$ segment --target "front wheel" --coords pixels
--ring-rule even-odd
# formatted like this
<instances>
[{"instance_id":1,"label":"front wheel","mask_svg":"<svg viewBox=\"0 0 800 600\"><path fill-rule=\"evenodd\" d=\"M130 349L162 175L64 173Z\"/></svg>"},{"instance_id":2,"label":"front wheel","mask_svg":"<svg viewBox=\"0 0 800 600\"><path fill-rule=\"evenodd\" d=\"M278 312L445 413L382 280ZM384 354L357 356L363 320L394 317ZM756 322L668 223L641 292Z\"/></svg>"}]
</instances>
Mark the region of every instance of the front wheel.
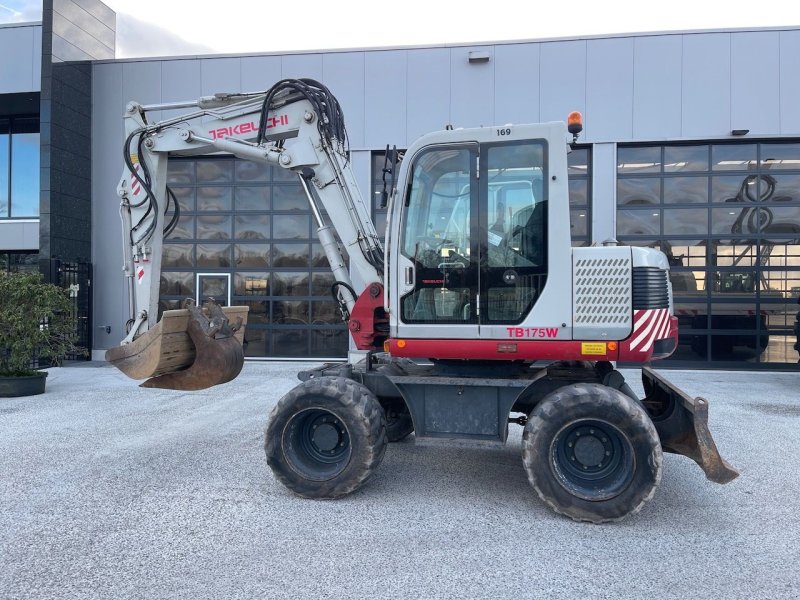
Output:
<instances>
[{"instance_id":1,"label":"front wheel","mask_svg":"<svg viewBox=\"0 0 800 600\"><path fill-rule=\"evenodd\" d=\"M583 383L563 387L545 397L532 411L523 433L523 461L530 482L541 499L557 512L579 521L602 522L615 521L637 512L653 496L661 478L662 452L657 431L645 410L637 401L614 389L602 385Z\"/></svg>"},{"instance_id":2,"label":"front wheel","mask_svg":"<svg viewBox=\"0 0 800 600\"><path fill-rule=\"evenodd\" d=\"M281 398L271 414L265 436L265 448L268 464L279 481L296 494L308 498L332 499L351 493L360 487L372 474L382 460L387 443L384 411L374 394L361 384L343 377L318 377L302 383Z\"/></svg>"}]
</instances>

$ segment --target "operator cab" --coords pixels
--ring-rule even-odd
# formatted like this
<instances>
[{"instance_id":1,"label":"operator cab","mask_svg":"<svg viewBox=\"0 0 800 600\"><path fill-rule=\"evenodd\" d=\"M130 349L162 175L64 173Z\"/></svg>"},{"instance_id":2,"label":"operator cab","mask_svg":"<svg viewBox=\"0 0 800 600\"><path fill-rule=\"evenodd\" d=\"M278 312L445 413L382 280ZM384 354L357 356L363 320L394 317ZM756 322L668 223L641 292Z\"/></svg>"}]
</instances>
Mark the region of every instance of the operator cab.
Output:
<instances>
[{"instance_id":1,"label":"operator cab","mask_svg":"<svg viewBox=\"0 0 800 600\"><path fill-rule=\"evenodd\" d=\"M549 265L548 206L552 165L548 164L548 128L532 139L527 132L514 139L498 141L496 136L485 141L429 144L408 152L404 164L406 187L396 198L392 219L395 224L390 234L398 243L397 297L391 299L399 336L459 339L472 339L487 336L489 326L518 325L526 321L547 286ZM478 130L439 131L440 136L467 136L492 129L494 134L511 128L485 128ZM569 249L569 227L567 221L566 232Z\"/></svg>"}]
</instances>

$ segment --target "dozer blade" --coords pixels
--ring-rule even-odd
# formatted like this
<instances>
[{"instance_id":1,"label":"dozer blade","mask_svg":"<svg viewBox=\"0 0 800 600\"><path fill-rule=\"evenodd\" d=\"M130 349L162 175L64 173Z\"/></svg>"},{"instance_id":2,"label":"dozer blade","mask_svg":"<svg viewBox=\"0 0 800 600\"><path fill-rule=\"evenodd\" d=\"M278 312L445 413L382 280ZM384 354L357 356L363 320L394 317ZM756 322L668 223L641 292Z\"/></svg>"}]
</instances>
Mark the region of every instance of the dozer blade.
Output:
<instances>
[{"instance_id":1,"label":"dozer blade","mask_svg":"<svg viewBox=\"0 0 800 600\"><path fill-rule=\"evenodd\" d=\"M669 452L683 455L695 461L702 469L709 480L722 484L728 483L739 476L739 472L723 459L719 453L708 426L709 402L702 397L692 398L649 367L644 367L641 372L646 396L643 402L658 432L663 450Z\"/></svg>"},{"instance_id":2,"label":"dozer blade","mask_svg":"<svg viewBox=\"0 0 800 600\"><path fill-rule=\"evenodd\" d=\"M199 390L230 381L236 377L241 370L244 358L242 345L248 308L238 306L221 308L214 303L208 303L201 309L191 305L179 310L165 311L160 321L151 329L128 344L109 349L106 353L106 359L132 379L148 379L140 386L182 390Z\"/></svg>"}]
</instances>

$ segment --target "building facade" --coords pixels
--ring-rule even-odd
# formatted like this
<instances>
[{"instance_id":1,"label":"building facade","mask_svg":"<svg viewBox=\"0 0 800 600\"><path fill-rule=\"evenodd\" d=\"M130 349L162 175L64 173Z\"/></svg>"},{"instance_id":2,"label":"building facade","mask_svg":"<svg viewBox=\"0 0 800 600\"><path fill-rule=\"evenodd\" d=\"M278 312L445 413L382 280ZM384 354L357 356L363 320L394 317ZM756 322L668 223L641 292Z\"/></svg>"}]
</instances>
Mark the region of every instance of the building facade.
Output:
<instances>
[{"instance_id":1,"label":"building facade","mask_svg":"<svg viewBox=\"0 0 800 600\"><path fill-rule=\"evenodd\" d=\"M71 207L90 219L89 261L93 272L92 349L96 358L122 338L128 317L116 185L122 171L122 114L128 100L150 104L189 100L214 93L263 90L285 77L310 77L324 82L339 99L347 120L353 167L362 192L374 198L374 218L382 231L386 213L379 205L384 152L387 144L405 149L421 134L435 129L564 119L571 110L583 111L586 129L570 159L571 225L574 245L601 244L609 240L661 248L670 258L676 309L681 322L681 345L669 362L675 365L751 368L797 368L795 320L800 292L800 102L800 63L793 59L800 51L800 28L650 34L492 44L237 56L213 56L131 60L91 59L90 65L90 203ZM170 309L183 298L213 294L250 307L246 354L251 357L292 358L335 358L345 356L349 337L328 292L332 281L300 186L281 172L222 155L172 160L169 179L182 207L180 222L164 245L161 305ZM44 203L38 215L0 214L0 232L44 220ZM15 251L42 249L51 260L60 253L29 237ZM31 52L36 53L36 26L30 26ZM178 114L164 110L161 119Z\"/></svg>"}]
</instances>

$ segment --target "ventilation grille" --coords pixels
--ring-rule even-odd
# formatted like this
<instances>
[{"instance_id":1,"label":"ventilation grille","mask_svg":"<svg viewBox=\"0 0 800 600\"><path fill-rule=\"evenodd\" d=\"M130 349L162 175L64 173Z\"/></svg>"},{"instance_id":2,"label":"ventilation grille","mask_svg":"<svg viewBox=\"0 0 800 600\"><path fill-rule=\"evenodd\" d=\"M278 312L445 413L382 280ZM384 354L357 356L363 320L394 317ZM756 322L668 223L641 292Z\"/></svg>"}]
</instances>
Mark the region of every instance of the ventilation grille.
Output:
<instances>
[{"instance_id":1,"label":"ventilation grille","mask_svg":"<svg viewBox=\"0 0 800 600\"><path fill-rule=\"evenodd\" d=\"M627 325L631 318L631 262L629 258L593 258L593 259L577 259L574 264L574 321L576 325L604 326Z\"/></svg>"},{"instance_id":2,"label":"ventilation grille","mask_svg":"<svg viewBox=\"0 0 800 600\"><path fill-rule=\"evenodd\" d=\"M648 309L669 308L668 275L666 270L656 267L633 267L633 309Z\"/></svg>"}]
</instances>

